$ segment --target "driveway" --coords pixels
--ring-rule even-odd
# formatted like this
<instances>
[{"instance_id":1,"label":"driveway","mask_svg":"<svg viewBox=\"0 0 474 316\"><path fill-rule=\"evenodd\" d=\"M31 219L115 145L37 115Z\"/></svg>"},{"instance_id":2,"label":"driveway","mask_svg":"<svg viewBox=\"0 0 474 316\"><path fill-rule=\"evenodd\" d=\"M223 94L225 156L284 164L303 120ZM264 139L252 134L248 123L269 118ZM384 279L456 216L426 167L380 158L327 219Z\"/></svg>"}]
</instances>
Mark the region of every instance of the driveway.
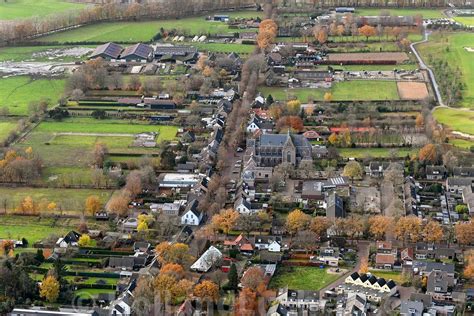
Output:
<instances>
[{"instance_id":1,"label":"driveway","mask_svg":"<svg viewBox=\"0 0 474 316\"><path fill-rule=\"evenodd\" d=\"M324 292L329 290L333 288L335 288L344 283L346 277L350 275L355 272L358 272L360 267L360 259L364 257L368 257L369 253L370 245L370 241L357 241L356 240L358 249L357 253L358 259L357 257L357 262L354 268L346 273L340 276L337 280L330 284L320 290L320 297L324 297Z\"/></svg>"}]
</instances>

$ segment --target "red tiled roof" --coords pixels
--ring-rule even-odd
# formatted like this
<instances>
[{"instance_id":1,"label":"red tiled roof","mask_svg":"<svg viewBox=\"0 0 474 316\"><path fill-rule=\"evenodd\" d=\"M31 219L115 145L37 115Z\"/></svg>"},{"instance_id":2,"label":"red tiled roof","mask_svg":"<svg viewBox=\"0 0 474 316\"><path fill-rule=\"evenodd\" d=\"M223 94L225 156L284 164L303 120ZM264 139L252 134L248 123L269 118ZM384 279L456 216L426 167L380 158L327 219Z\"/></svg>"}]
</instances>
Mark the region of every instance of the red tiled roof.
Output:
<instances>
[{"instance_id":1,"label":"red tiled roof","mask_svg":"<svg viewBox=\"0 0 474 316\"><path fill-rule=\"evenodd\" d=\"M253 251L254 248L253 248L252 244L248 243L241 245L240 250L243 251Z\"/></svg>"},{"instance_id":2,"label":"red tiled roof","mask_svg":"<svg viewBox=\"0 0 474 316\"><path fill-rule=\"evenodd\" d=\"M377 254L376 257L376 263L379 264L394 264L395 262L395 256L392 254Z\"/></svg>"}]
</instances>

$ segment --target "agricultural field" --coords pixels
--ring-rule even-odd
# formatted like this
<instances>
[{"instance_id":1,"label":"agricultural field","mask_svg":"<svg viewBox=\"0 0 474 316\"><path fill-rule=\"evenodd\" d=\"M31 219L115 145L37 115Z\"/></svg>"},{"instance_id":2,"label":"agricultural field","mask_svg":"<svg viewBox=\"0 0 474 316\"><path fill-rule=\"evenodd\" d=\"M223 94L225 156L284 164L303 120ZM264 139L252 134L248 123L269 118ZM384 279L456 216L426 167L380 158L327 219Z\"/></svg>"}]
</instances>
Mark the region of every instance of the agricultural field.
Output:
<instances>
[{"instance_id":1,"label":"agricultural field","mask_svg":"<svg viewBox=\"0 0 474 316\"><path fill-rule=\"evenodd\" d=\"M17 124L13 121L0 121L0 142L6 139L6 138L12 130L14 130Z\"/></svg>"},{"instance_id":2,"label":"agricultural field","mask_svg":"<svg viewBox=\"0 0 474 316\"><path fill-rule=\"evenodd\" d=\"M12 188L0 187L0 208L4 213L6 205L7 212L14 211L25 197L31 197L36 204L42 201L40 200L54 201L57 205L57 212L70 213L74 213L78 214L83 212L85 201L89 195L97 195L103 203L107 202L113 192L112 190L79 189L38 188L30 188L26 187L22 188Z\"/></svg>"},{"instance_id":3,"label":"agricultural field","mask_svg":"<svg viewBox=\"0 0 474 316\"><path fill-rule=\"evenodd\" d=\"M436 60L439 58L446 61L453 69L458 68L460 69L463 76L463 81L466 86L463 91L463 98L459 105L465 107L474 108L474 63L472 62L474 58L474 33L462 33L439 34L439 33L431 35L429 41L418 46L419 50L422 55L425 62L429 62L429 56L433 56ZM473 47L473 51L469 49Z\"/></svg>"},{"instance_id":4,"label":"agricultural field","mask_svg":"<svg viewBox=\"0 0 474 316\"><path fill-rule=\"evenodd\" d=\"M279 267L271 280L269 287L273 289L276 289L287 286L292 289L307 290L317 291L321 289L332 282L338 279L339 275L327 273L327 269L322 269L318 267Z\"/></svg>"},{"instance_id":5,"label":"agricultural field","mask_svg":"<svg viewBox=\"0 0 474 316\"><path fill-rule=\"evenodd\" d=\"M70 10L76 10L85 7L85 4L74 3L62 0L9 0L0 2L0 20L8 20L23 19L33 17L39 17Z\"/></svg>"},{"instance_id":6,"label":"agricultural field","mask_svg":"<svg viewBox=\"0 0 474 316\"><path fill-rule=\"evenodd\" d=\"M74 178L74 183L90 184L93 171L91 167L93 159L93 151L96 143L102 143L106 145L110 153L116 154L132 155L139 160L139 155L155 155L159 153L159 148L143 148L131 146L134 139L133 135L142 132L158 132L157 142L174 140L177 132L177 126L166 126L143 124L143 122L120 120L96 120L92 118L71 118L60 122L50 121L44 121L37 127L23 140L18 143L15 148L24 149L31 146L36 153L42 158L45 167L43 180L55 182L60 177L69 179Z\"/></svg>"},{"instance_id":7,"label":"agricultural field","mask_svg":"<svg viewBox=\"0 0 474 316\"><path fill-rule=\"evenodd\" d=\"M383 12L387 12L393 16L409 16L422 15L424 19L433 18L440 18L444 17L442 10L438 9L420 9L422 8L414 9L408 9L398 8L394 9L376 8L366 8L362 9L356 9L355 15L364 16L372 16L379 15Z\"/></svg>"},{"instance_id":8,"label":"agricultural field","mask_svg":"<svg viewBox=\"0 0 474 316\"><path fill-rule=\"evenodd\" d=\"M448 142L456 147L469 150L470 148L474 148L474 141L472 141L461 139L450 139Z\"/></svg>"},{"instance_id":9,"label":"agricultural field","mask_svg":"<svg viewBox=\"0 0 474 316\"><path fill-rule=\"evenodd\" d=\"M16 76L18 77L2 78L0 80L0 107L4 107L8 108L9 114L13 115L24 116L28 115L28 107L31 102L39 101L45 99L50 100L51 105L55 105L58 100L61 96L64 90L65 84L65 80L61 79L36 79L25 76Z\"/></svg>"},{"instance_id":10,"label":"agricultural field","mask_svg":"<svg viewBox=\"0 0 474 316\"><path fill-rule=\"evenodd\" d=\"M368 157L377 158L389 158L394 152L398 157L402 158L407 156L411 156L417 153L417 149L402 147L404 148L338 148L339 154L344 158L356 158L360 159Z\"/></svg>"},{"instance_id":11,"label":"agricultural field","mask_svg":"<svg viewBox=\"0 0 474 316\"><path fill-rule=\"evenodd\" d=\"M54 34L39 39L44 42L72 43L77 42L107 42L111 41L127 43L146 42L151 40L159 32L162 27L165 30L176 30L188 36L213 34L230 32L233 33L238 32L251 31L251 29L231 29L226 23L222 22L206 21L204 16L192 17L182 19L139 22L127 22L103 23L81 27L76 29ZM244 11L240 11L228 13L232 17L238 17L261 16L261 12ZM222 14L228 14L224 12Z\"/></svg>"},{"instance_id":12,"label":"agricultural field","mask_svg":"<svg viewBox=\"0 0 474 316\"><path fill-rule=\"evenodd\" d=\"M275 87L262 87L258 89L263 95L268 96L270 93L275 100L286 100L292 97L297 97L300 101L305 102L311 97L315 100L320 101L324 100L324 94L328 91L332 92L333 101L343 101L354 100L358 101L377 100L399 100L400 98L398 94L396 82L384 81L367 81L362 80L358 81L347 81L335 83L330 90L307 88L300 88L290 89Z\"/></svg>"},{"instance_id":13,"label":"agricultural field","mask_svg":"<svg viewBox=\"0 0 474 316\"><path fill-rule=\"evenodd\" d=\"M470 111L466 109L442 108L437 108L433 114L436 120L441 123L456 131L469 134L474 135L474 111Z\"/></svg>"}]
</instances>

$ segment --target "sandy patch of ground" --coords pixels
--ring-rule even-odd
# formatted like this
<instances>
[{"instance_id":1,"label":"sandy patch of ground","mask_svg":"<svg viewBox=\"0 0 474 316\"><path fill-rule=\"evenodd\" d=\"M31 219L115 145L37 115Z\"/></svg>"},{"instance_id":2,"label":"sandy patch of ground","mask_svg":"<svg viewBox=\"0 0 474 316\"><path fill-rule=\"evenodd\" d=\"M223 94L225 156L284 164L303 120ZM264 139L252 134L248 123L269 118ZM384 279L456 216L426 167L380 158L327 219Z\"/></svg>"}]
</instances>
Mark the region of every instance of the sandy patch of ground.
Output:
<instances>
[{"instance_id":1,"label":"sandy patch of ground","mask_svg":"<svg viewBox=\"0 0 474 316\"><path fill-rule=\"evenodd\" d=\"M367 61L371 62L384 61L393 61L397 63L401 63L409 59L407 54L403 52L382 52L380 53L347 53L329 54L328 60L334 62L349 62L353 63L354 62Z\"/></svg>"},{"instance_id":2,"label":"sandy patch of ground","mask_svg":"<svg viewBox=\"0 0 474 316\"><path fill-rule=\"evenodd\" d=\"M421 100L426 99L429 95L429 93L426 84L422 82L397 82L397 86L399 95L402 100Z\"/></svg>"}]
</instances>

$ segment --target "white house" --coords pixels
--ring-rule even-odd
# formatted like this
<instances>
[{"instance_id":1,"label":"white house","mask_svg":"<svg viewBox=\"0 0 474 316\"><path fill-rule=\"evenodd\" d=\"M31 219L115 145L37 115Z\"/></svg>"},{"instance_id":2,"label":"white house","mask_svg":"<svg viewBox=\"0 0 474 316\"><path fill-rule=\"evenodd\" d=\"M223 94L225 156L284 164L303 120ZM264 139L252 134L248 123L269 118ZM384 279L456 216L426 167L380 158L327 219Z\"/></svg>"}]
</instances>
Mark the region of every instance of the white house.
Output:
<instances>
[{"instance_id":1,"label":"white house","mask_svg":"<svg viewBox=\"0 0 474 316\"><path fill-rule=\"evenodd\" d=\"M282 245L281 244L281 237L265 236L258 236L256 237L255 238L255 247L260 250L267 250L270 252L281 252Z\"/></svg>"},{"instance_id":2,"label":"white house","mask_svg":"<svg viewBox=\"0 0 474 316\"><path fill-rule=\"evenodd\" d=\"M234 209L238 211L241 214L251 214L255 212L255 210L252 210L251 205L251 203L247 201L244 197L240 196L235 202L234 205Z\"/></svg>"},{"instance_id":3,"label":"white house","mask_svg":"<svg viewBox=\"0 0 474 316\"><path fill-rule=\"evenodd\" d=\"M208 272L211 267L217 263L222 260L223 255L222 254L218 249L213 246L210 246L198 260L191 265L190 269L195 271L202 272Z\"/></svg>"},{"instance_id":4,"label":"white house","mask_svg":"<svg viewBox=\"0 0 474 316\"><path fill-rule=\"evenodd\" d=\"M192 200L187 206L182 216L181 217L181 224L184 225L198 226L201 222L203 217L203 215L197 208L198 204L198 200Z\"/></svg>"}]
</instances>

